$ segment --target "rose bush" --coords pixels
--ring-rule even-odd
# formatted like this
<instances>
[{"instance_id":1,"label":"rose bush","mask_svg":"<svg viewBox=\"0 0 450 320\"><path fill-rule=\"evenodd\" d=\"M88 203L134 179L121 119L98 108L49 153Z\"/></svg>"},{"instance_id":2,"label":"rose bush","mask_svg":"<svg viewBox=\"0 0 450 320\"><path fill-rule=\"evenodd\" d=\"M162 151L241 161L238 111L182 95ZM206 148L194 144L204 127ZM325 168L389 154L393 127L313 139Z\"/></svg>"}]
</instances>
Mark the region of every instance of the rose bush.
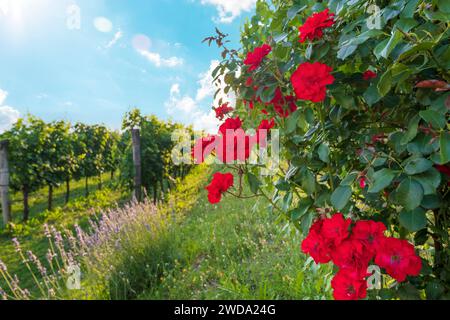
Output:
<instances>
[{"instance_id":1,"label":"rose bush","mask_svg":"<svg viewBox=\"0 0 450 320\"><path fill-rule=\"evenodd\" d=\"M261 166L249 165L247 147L243 161L228 165L235 175L234 193L229 181L224 188L214 187L214 200L220 198L217 190L225 190L239 198L265 196L271 204L271 210L280 214L306 237L301 247L318 263L332 262L337 266L332 285L336 299L388 298L422 298L435 299L450 298L449 205L450 138L448 116L450 105L450 62L449 25L450 7L448 1L400 0L383 1L347 0L314 1L306 0L274 0L270 3L258 1L255 15L244 25L241 38L242 50L231 50L226 47L225 35L221 33L207 39L223 49L223 60L212 74L216 81L223 79L226 92L235 91L237 100L226 127L236 130L273 127L280 130L282 150L280 167L275 176L260 176ZM381 267L386 276L381 290L367 291L367 266L373 263ZM250 186L252 195L243 195L243 177Z\"/></svg>"}]
</instances>

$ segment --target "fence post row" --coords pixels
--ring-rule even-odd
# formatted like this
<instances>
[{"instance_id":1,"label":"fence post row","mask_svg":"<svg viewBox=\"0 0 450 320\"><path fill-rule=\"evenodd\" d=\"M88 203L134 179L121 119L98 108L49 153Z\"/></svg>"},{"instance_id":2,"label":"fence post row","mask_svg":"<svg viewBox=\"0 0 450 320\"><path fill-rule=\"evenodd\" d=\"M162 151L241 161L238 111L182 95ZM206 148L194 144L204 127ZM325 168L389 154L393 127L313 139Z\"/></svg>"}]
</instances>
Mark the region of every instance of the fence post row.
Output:
<instances>
[{"instance_id":1,"label":"fence post row","mask_svg":"<svg viewBox=\"0 0 450 320\"><path fill-rule=\"evenodd\" d=\"M8 154L8 140L4 140L0 142L0 195L2 208L3 218L3 224L6 226L11 220L11 211L8 191L9 189L9 179Z\"/></svg>"},{"instance_id":2,"label":"fence post row","mask_svg":"<svg viewBox=\"0 0 450 320\"><path fill-rule=\"evenodd\" d=\"M142 200L142 179L141 174L142 170L141 163L141 152L140 133L140 129L133 128L132 131L133 158L135 171L134 180L134 195L137 200L140 201Z\"/></svg>"}]
</instances>

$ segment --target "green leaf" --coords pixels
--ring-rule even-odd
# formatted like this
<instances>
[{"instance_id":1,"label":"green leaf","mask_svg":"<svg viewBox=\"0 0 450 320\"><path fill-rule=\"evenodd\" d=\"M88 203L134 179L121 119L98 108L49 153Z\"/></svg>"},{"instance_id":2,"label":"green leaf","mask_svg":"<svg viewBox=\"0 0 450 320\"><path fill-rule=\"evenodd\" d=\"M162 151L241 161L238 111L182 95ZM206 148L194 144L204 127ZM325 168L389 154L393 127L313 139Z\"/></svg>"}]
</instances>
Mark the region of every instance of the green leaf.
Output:
<instances>
[{"instance_id":1,"label":"green leaf","mask_svg":"<svg viewBox=\"0 0 450 320\"><path fill-rule=\"evenodd\" d=\"M381 191L390 185L397 174L396 172L390 169L385 168L373 174L373 184L371 184L368 190L369 193L377 193Z\"/></svg>"},{"instance_id":2,"label":"green leaf","mask_svg":"<svg viewBox=\"0 0 450 320\"><path fill-rule=\"evenodd\" d=\"M437 3L440 10L441 11L445 13L450 13L450 2L447 0L438 0Z\"/></svg>"},{"instance_id":3,"label":"green leaf","mask_svg":"<svg viewBox=\"0 0 450 320\"><path fill-rule=\"evenodd\" d=\"M331 202L334 208L338 210L341 210L346 206L350 199L352 195L352 188L349 186L339 186L333 193L331 196Z\"/></svg>"},{"instance_id":4,"label":"green leaf","mask_svg":"<svg viewBox=\"0 0 450 320\"><path fill-rule=\"evenodd\" d=\"M301 11L308 7L305 5L295 5L291 7L290 7L287 13L287 14L289 21L293 20L300 11Z\"/></svg>"},{"instance_id":5,"label":"green leaf","mask_svg":"<svg viewBox=\"0 0 450 320\"><path fill-rule=\"evenodd\" d=\"M426 159L422 158L415 158L415 159L408 161L404 169L405 169L405 173L409 175L413 175L422 173L432 168L433 164L432 162Z\"/></svg>"},{"instance_id":6,"label":"green leaf","mask_svg":"<svg viewBox=\"0 0 450 320\"><path fill-rule=\"evenodd\" d=\"M275 184L275 188L281 191L288 191L290 190L290 186L288 182L283 179L279 179Z\"/></svg>"},{"instance_id":7,"label":"green leaf","mask_svg":"<svg viewBox=\"0 0 450 320\"><path fill-rule=\"evenodd\" d=\"M300 225L303 235L307 235L308 234L312 224L315 214L313 211L310 211L302 217Z\"/></svg>"},{"instance_id":8,"label":"green leaf","mask_svg":"<svg viewBox=\"0 0 450 320\"><path fill-rule=\"evenodd\" d=\"M255 194L257 194L257 193L259 189L262 184L256 176L249 172L246 177L247 177L247 181L250 187L251 192Z\"/></svg>"},{"instance_id":9,"label":"green leaf","mask_svg":"<svg viewBox=\"0 0 450 320\"><path fill-rule=\"evenodd\" d=\"M413 18L415 12L418 8L418 4L420 0L409 0L407 5L405 7L401 13L401 17L404 18Z\"/></svg>"},{"instance_id":10,"label":"green leaf","mask_svg":"<svg viewBox=\"0 0 450 320\"><path fill-rule=\"evenodd\" d=\"M431 300L436 300L440 298L444 293L445 291L445 287L437 280L433 280L427 284L425 291L426 291L427 298Z\"/></svg>"},{"instance_id":11,"label":"green leaf","mask_svg":"<svg viewBox=\"0 0 450 320\"><path fill-rule=\"evenodd\" d=\"M347 46L342 46L339 50L337 54L337 58L341 60L345 60L348 57L355 52L358 46L356 45L349 45Z\"/></svg>"},{"instance_id":12,"label":"green leaf","mask_svg":"<svg viewBox=\"0 0 450 320\"><path fill-rule=\"evenodd\" d=\"M292 203L293 198L293 194L292 192L288 192L284 197L282 203L282 208L284 212L287 212Z\"/></svg>"},{"instance_id":13,"label":"green leaf","mask_svg":"<svg viewBox=\"0 0 450 320\"><path fill-rule=\"evenodd\" d=\"M441 164L443 165L447 164L450 160L450 133L446 132L442 132L440 138L440 145L441 151L440 149L441 160Z\"/></svg>"},{"instance_id":14,"label":"green leaf","mask_svg":"<svg viewBox=\"0 0 450 320\"><path fill-rule=\"evenodd\" d=\"M403 206L406 210L411 211L419 207L422 201L424 195L424 191L420 183L410 178L406 178L401 182L396 191L396 198L398 203Z\"/></svg>"},{"instance_id":15,"label":"green leaf","mask_svg":"<svg viewBox=\"0 0 450 320\"><path fill-rule=\"evenodd\" d=\"M272 85L262 90L261 94L260 92L260 96L261 100L265 103L268 103L273 100L277 87L276 85Z\"/></svg>"},{"instance_id":16,"label":"green leaf","mask_svg":"<svg viewBox=\"0 0 450 320\"><path fill-rule=\"evenodd\" d=\"M400 142L403 146L404 145L408 143L414 139L417 135L419 122L420 122L420 117L417 115L411 119L409 123L407 132L405 133Z\"/></svg>"},{"instance_id":17,"label":"green leaf","mask_svg":"<svg viewBox=\"0 0 450 320\"><path fill-rule=\"evenodd\" d=\"M401 225L411 232L415 232L424 229L427 225L426 213L425 210L419 207L420 208L417 208L412 211L408 211L404 210L400 213L399 217L399 221Z\"/></svg>"},{"instance_id":18,"label":"green leaf","mask_svg":"<svg viewBox=\"0 0 450 320\"><path fill-rule=\"evenodd\" d=\"M395 29L396 30L392 33L390 38L385 47L381 50L380 55L380 56L385 58L386 59L388 58L390 54L401 40L402 40L403 36L403 35L399 30Z\"/></svg>"},{"instance_id":19,"label":"green leaf","mask_svg":"<svg viewBox=\"0 0 450 320\"><path fill-rule=\"evenodd\" d=\"M351 172L351 173L347 175L347 177L343 180L342 181L340 185L343 186L352 186L359 174L359 172Z\"/></svg>"},{"instance_id":20,"label":"green leaf","mask_svg":"<svg viewBox=\"0 0 450 320\"><path fill-rule=\"evenodd\" d=\"M377 86L379 95L382 97L383 97L391 90L392 84L392 75L390 70L389 70L383 74L380 78L380 80Z\"/></svg>"},{"instance_id":21,"label":"green leaf","mask_svg":"<svg viewBox=\"0 0 450 320\"><path fill-rule=\"evenodd\" d=\"M316 179L314 175L310 170L306 170L302 176L302 186L304 190L308 195L313 195L316 190Z\"/></svg>"},{"instance_id":22,"label":"green leaf","mask_svg":"<svg viewBox=\"0 0 450 320\"><path fill-rule=\"evenodd\" d=\"M297 127L297 125L299 118L301 114L300 113L298 109L297 111L290 115L288 119L286 121L286 128L285 130L287 134L294 132Z\"/></svg>"},{"instance_id":23,"label":"green leaf","mask_svg":"<svg viewBox=\"0 0 450 320\"><path fill-rule=\"evenodd\" d=\"M445 116L444 116L436 111L429 109L431 110L421 111L419 114L421 117L423 119L428 123L432 125L435 129L443 129L446 125L446 121Z\"/></svg>"},{"instance_id":24,"label":"green leaf","mask_svg":"<svg viewBox=\"0 0 450 320\"><path fill-rule=\"evenodd\" d=\"M380 95L376 84L372 83L363 95L364 98L366 102L369 106L371 106L378 102L382 97Z\"/></svg>"},{"instance_id":25,"label":"green leaf","mask_svg":"<svg viewBox=\"0 0 450 320\"><path fill-rule=\"evenodd\" d=\"M292 221L296 221L298 220L306 214L313 204L314 203L312 199L310 198L304 198L299 200L299 206L295 209L291 211L291 219Z\"/></svg>"},{"instance_id":26,"label":"green leaf","mask_svg":"<svg viewBox=\"0 0 450 320\"><path fill-rule=\"evenodd\" d=\"M421 204L421 206L425 208L430 210L439 208L441 205L441 203L438 196L436 195L425 195Z\"/></svg>"},{"instance_id":27,"label":"green leaf","mask_svg":"<svg viewBox=\"0 0 450 320\"><path fill-rule=\"evenodd\" d=\"M424 190L424 195L431 195L436 194L438 188L441 182L441 175L438 170L434 168L430 168L429 170L423 173L413 176L414 180L418 181L422 186Z\"/></svg>"},{"instance_id":28,"label":"green leaf","mask_svg":"<svg viewBox=\"0 0 450 320\"><path fill-rule=\"evenodd\" d=\"M319 146L318 151L319 157L323 162L328 163L330 162L330 151L329 146L323 143Z\"/></svg>"}]
</instances>

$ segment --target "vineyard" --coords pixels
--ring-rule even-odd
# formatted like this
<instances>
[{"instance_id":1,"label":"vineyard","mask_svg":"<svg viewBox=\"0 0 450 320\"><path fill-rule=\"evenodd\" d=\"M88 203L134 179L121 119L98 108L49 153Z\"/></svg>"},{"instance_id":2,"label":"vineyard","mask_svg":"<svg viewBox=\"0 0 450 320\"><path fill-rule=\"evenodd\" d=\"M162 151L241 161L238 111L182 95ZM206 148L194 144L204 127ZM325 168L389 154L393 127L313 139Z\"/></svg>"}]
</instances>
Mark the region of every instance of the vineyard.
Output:
<instances>
[{"instance_id":1,"label":"vineyard","mask_svg":"<svg viewBox=\"0 0 450 320\"><path fill-rule=\"evenodd\" d=\"M231 49L229 36L220 30L203 40L204 44L220 51L220 61L210 75L217 89L213 111L220 124L216 134L207 134L191 126L146 115L136 108L124 114L121 130L114 131L105 126L57 121L48 123L31 115L16 122L11 129L0 135L0 185L2 215L0 234L0 298L7 300L56 299L117 300L241 299L278 300L450 300L450 124L450 7L447 1L404 0L372 1L258 0L255 13L241 28L240 49ZM221 99L231 93L234 98L231 103ZM171 95L180 91L177 86L171 88Z\"/></svg>"}]
</instances>

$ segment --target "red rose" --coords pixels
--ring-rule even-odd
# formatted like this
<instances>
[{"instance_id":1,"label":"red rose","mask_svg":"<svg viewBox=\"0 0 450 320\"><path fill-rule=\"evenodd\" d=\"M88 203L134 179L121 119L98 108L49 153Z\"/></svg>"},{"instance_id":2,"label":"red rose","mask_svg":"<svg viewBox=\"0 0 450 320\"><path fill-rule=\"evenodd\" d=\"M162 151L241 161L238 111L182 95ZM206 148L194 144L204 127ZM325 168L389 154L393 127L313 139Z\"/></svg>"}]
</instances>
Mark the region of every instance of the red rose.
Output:
<instances>
[{"instance_id":1,"label":"red rose","mask_svg":"<svg viewBox=\"0 0 450 320\"><path fill-rule=\"evenodd\" d=\"M440 172L448 176L449 178L450 176L450 166L440 165L435 165L435 168Z\"/></svg>"},{"instance_id":2,"label":"red rose","mask_svg":"<svg viewBox=\"0 0 450 320\"><path fill-rule=\"evenodd\" d=\"M272 49L270 45L264 44L263 46L259 47L256 48L253 52L249 52L244 62L245 65L249 66L249 71L253 71L257 69L260 65L263 59L270 53Z\"/></svg>"},{"instance_id":3,"label":"red rose","mask_svg":"<svg viewBox=\"0 0 450 320\"><path fill-rule=\"evenodd\" d=\"M337 246L332 252L332 259L334 264L343 269L351 269L356 271L365 276L367 271L368 265L373 256L365 247L362 241L355 239L347 239Z\"/></svg>"},{"instance_id":4,"label":"red rose","mask_svg":"<svg viewBox=\"0 0 450 320\"><path fill-rule=\"evenodd\" d=\"M377 251L375 259L375 263L386 270L388 274L399 282L405 281L407 276L418 276L422 267L421 259L415 254L414 246L405 240L393 238L385 238L381 243Z\"/></svg>"},{"instance_id":5,"label":"red rose","mask_svg":"<svg viewBox=\"0 0 450 320\"><path fill-rule=\"evenodd\" d=\"M265 119L261 121L260 125L258 127L256 134L256 138L257 142L261 147L265 148L267 145L267 135L270 130L275 126L275 122L273 118L269 120L271 121Z\"/></svg>"},{"instance_id":6,"label":"red rose","mask_svg":"<svg viewBox=\"0 0 450 320\"><path fill-rule=\"evenodd\" d=\"M321 234L326 238L333 242L336 247L343 241L349 237L349 228L352 222L351 219L344 219L344 216L340 213L336 213L332 218L328 219L324 219L323 224L321 230Z\"/></svg>"},{"instance_id":7,"label":"red rose","mask_svg":"<svg viewBox=\"0 0 450 320\"><path fill-rule=\"evenodd\" d=\"M217 119L222 120L224 119L225 115L233 111L234 109L230 107L228 103L226 103L221 106L215 109L216 117Z\"/></svg>"},{"instance_id":8,"label":"red rose","mask_svg":"<svg viewBox=\"0 0 450 320\"><path fill-rule=\"evenodd\" d=\"M356 300L365 298L367 294L367 282L356 273L353 270L341 269L335 276L332 280L331 283L333 290L334 288L333 295L336 300Z\"/></svg>"},{"instance_id":9,"label":"red rose","mask_svg":"<svg viewBox=\"0 0 450 320\"><path fill-rule=\"evenodd\" d=\"M300 37L299 42L303 43L308 39L312 41L316 39L321 39L323 36L323 29L333 26L334 22L334 14L329 12L328 8L323 11L318 13L315 13L310 17L306 20L303 26L299 27Z\"/></svg>"},{"instance_id":10,"label":"red rose","mask_svg":"<svg viewBox=\"0 0 450 320\"><path fill-rule=\"evenodd\" d=\"M377 77L377 74L374 72L370 70L367 70L367 71L363 73L363 79L366 81L368 81Z\"/></svg>"},{"instance_id":11,"label":"red rose","mask_svg":"<svg viewBox=\"0 0 450 320\"><path fill-rule=\"evenodd\" d=\"M244 105L248 106L250 110L253 110L254 106L254 101L250 100L243 100Z\"/></svg>"},{"instance_id":12,"label":"red rose","mask_svg":"<svg viewBox=\"0 0 450 320\"><path fill-rule=\"evenodd\" d=\"M308 235L303 241L301 245L301 249L305 254L309 254L314 260L316 264L323 263L327 263L331 261L330 246L329 248L330 243L325 240L318 232L311 230Z\"/></svg>"},{"instance_id":13,"label":"red rose","mask_svg":"<svg viewBox=\"0 0 450 320\"><path fill-rule=\"evenodd\" d=\"M359 181L360 188L363 189L366 187L366 177L364 176L360 178Z\"/></svg>"},{"instance_id":14,"label":"red rose","mask_svg":"<svg viewBox=\"0 0 450 320\"><path fill-rule=\"evenodd\" d=\"M219 133L222 133L220 134L225 135L227 132L227 130L234 130L241 129L242 127L242 122L240 118L238 117L234 118L232 118L226 119L226 120L219 128Z\"/></svg>"},{"instance_id":15,"label":"red rose","mask_svg":"<svg viewBox=\"0 0 450 320\"><path fill-rule=\"evenodd\" d=\"M298 99L311 101L316 103L324 101L326 96L326 86L334 83L335 78L331 74L332 68L322 63L317 62L315 63L302 63L293 74L291 80L295 93Z\"/></svg>"},{"instance_id":16,"label":"red rose","mask_svg":"<svg viewBox=\"0 0 450 320\"><path fill-rule=\"evenodd\" d=\"M234 182L234 178L232 174L228 173L224 174L220 173L215 173L212 181L210 185L205 188L208 190L208 199L211 204L215 204L221 202L222 194L226 192L229 188L233 186Z\"/></svg>"},{"instance_id":17,"label":"red rose","mask_svg":"<svg viewBox=\"0 0 450 320\"><path fill-rule=\"evenodd\" d=\"M248 77L245 83L246 88L247 87L251 87L253 83L253 79L252 77Z\"/></svg>"},{"instance_id":18,"label":"red rose","mask_svg":"<svg viewBox=\"0 0 450 320\"><path fill-rule=\"evenodd\" d=\"M200 164L204 162L206 157L214 151L216 139L216 136L208 136L198 139L195 143L191 153L192 153L192 157L194 160L196 164Z\"/></svg>"},{"instance_id":19,"label":"red rose","mask_svg":"<svg viewBox=\"0 0 450 320\"><path fill-rule=\"evenodd\" d=\"M372 255L375 255L382 242L385 238L384 232L386 231L386 226L382 223L369 220L360 220L362 221L357 221L355 225L352 230L352 234L351 238L361 241L365 246L367 250L371 252Z\"/></svg>"},{"instance_id":20,"label":"red rose","mask_svg":"<svg viewBox=\"0 0 450 320\"><path fill-rule=\"evenodd\" d=\"M239 117L227 119L224 124L220 125L219 132L220 135L217 139L217 153L218 159L224 163L229 163L236 160L245 161L250 157L251 150L256 143L256 137L251 137L245 134L244 130L242 128L242 122Z\"/></svg>"}]
</instances>

